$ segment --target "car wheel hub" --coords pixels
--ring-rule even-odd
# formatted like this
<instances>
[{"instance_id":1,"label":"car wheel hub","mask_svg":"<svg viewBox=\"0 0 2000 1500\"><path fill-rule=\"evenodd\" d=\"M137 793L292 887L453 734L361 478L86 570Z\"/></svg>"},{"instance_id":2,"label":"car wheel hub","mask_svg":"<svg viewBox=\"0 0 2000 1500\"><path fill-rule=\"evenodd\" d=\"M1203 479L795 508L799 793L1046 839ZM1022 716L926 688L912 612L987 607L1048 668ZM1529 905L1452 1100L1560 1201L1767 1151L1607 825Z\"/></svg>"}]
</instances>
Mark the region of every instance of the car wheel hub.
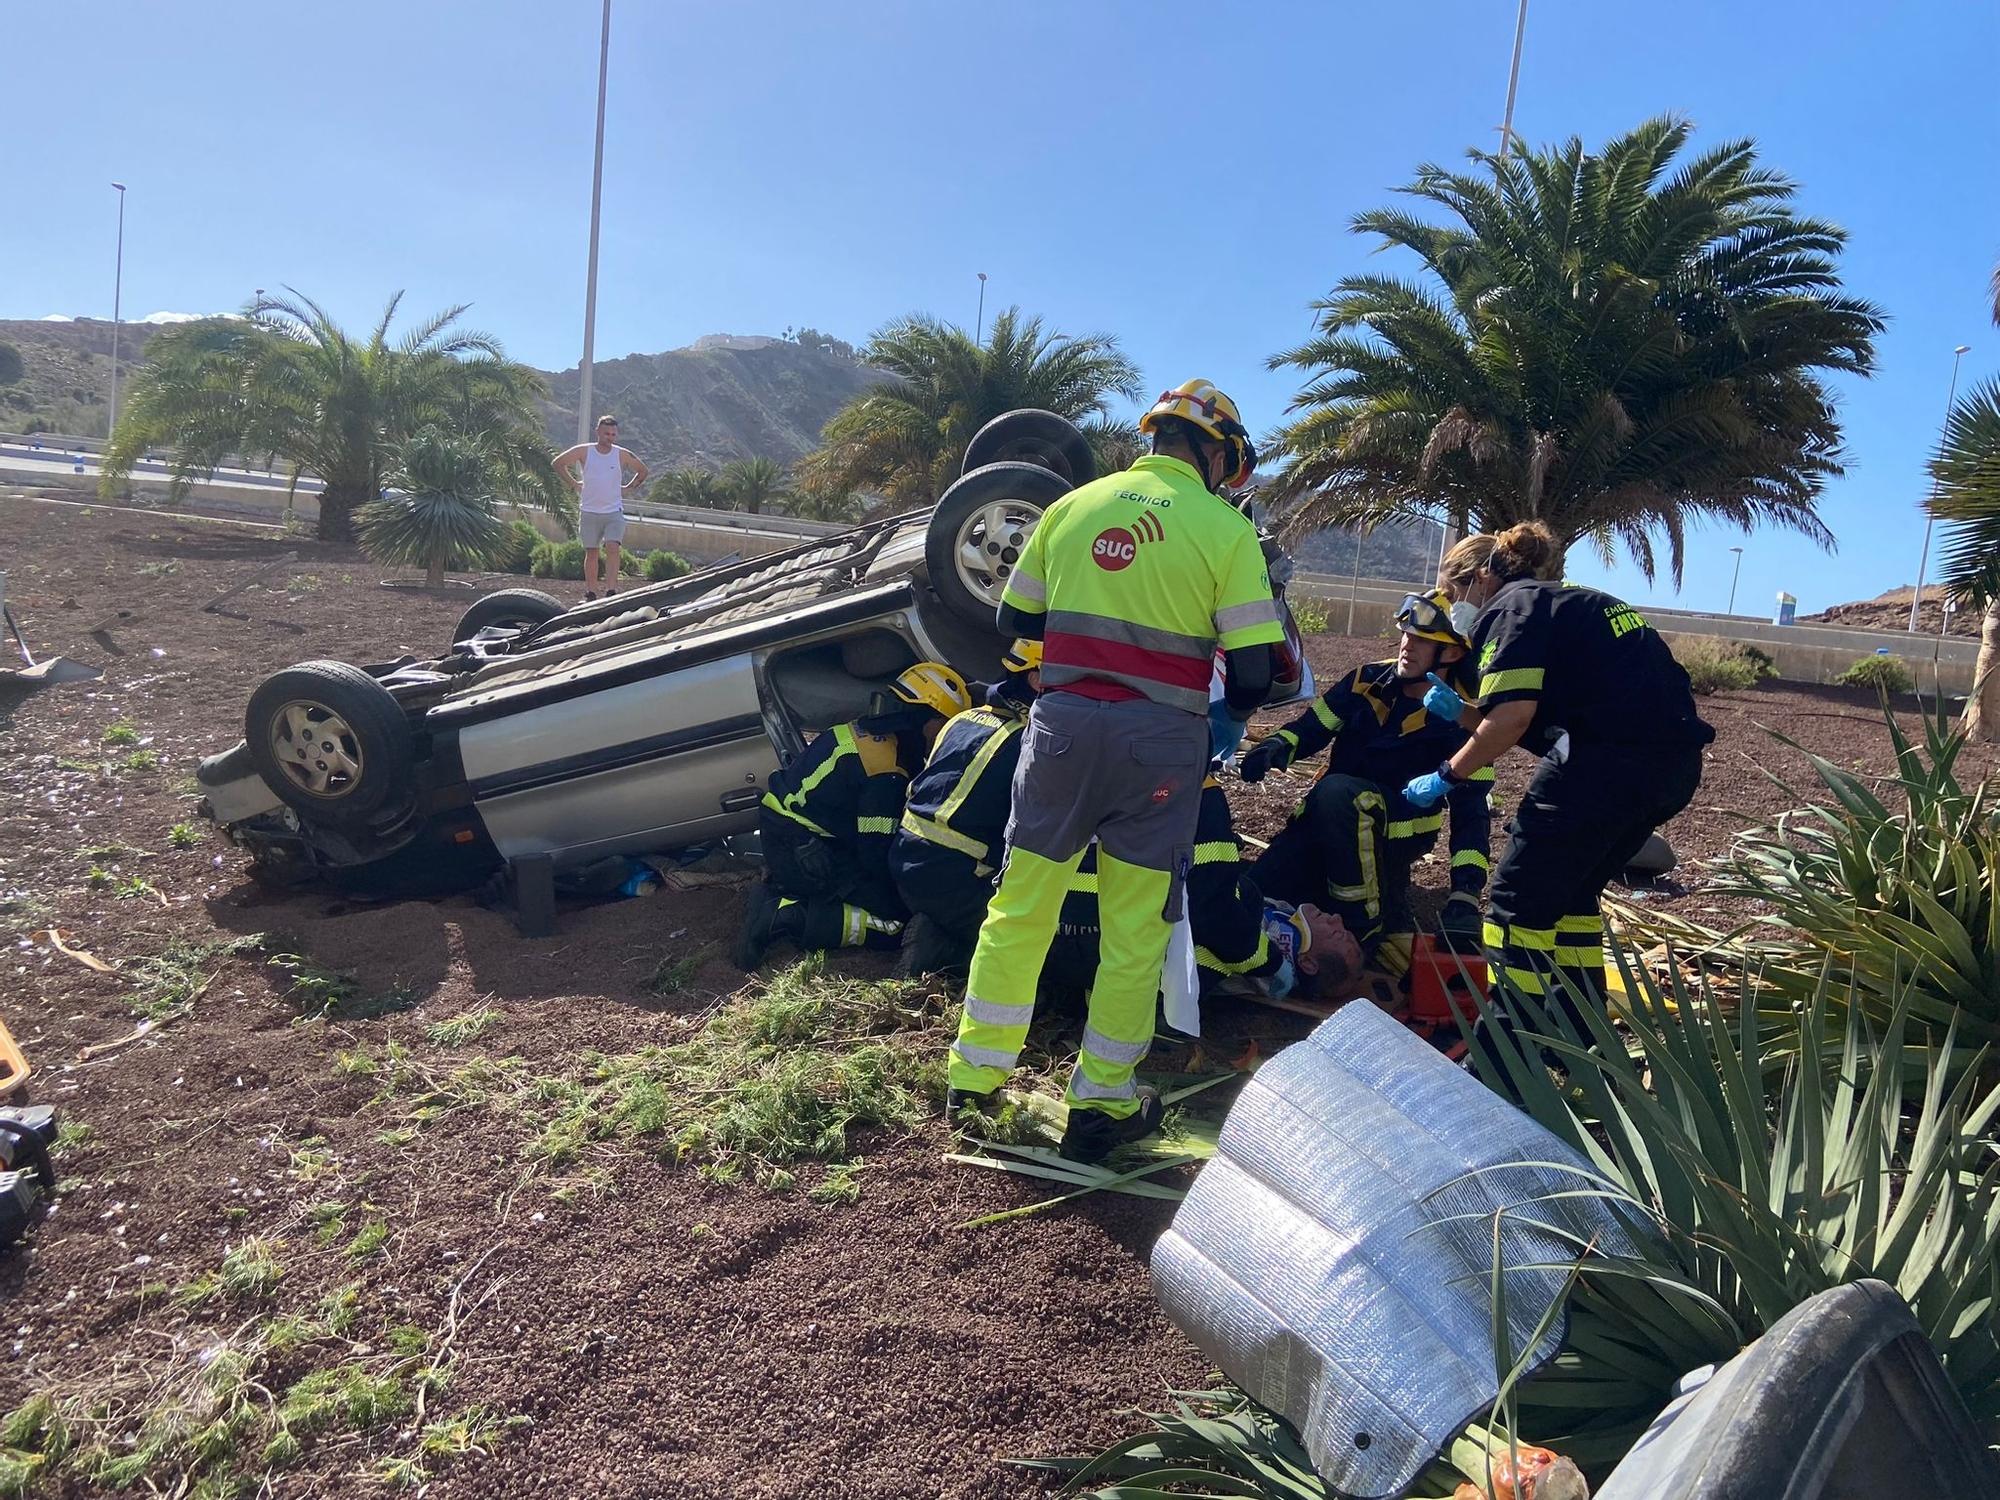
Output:
<instances>
[{"instance_id":1,"label":"car wheel hub","mask_svg":"<svg viewBox=\"0 0 2000 1500\"><path fill-rule=\"evenodd\" d=\"M332 800L347 794L361 781L363 758L358 736L342 717L322 704L300 700L286 703L270 721L269 740L274 759L294 785L313 796Z\"/></svg>"},{"instance_id":2,"label":"car wheel hub","mask_svg":"<svg viewBox=\"0 0 2000 1500\"><path fill-rule=\"evenodd\" d=\"M1005 587L1042 513L1039 507L1024 501L1002 499L970 513L961 524L954 553L959 582L973 595L997 607Z\"/></svg>"}]
</instances>

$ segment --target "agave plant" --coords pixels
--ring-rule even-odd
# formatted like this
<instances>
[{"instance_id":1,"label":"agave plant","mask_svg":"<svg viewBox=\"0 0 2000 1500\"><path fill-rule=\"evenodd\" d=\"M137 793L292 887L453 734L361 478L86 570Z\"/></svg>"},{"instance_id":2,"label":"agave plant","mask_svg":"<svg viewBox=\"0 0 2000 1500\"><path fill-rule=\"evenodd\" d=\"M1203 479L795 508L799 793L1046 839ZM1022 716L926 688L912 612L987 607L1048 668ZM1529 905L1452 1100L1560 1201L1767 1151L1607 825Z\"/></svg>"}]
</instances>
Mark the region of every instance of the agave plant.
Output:
<instances>
[{"instance_id":1,"label":"agave plant","mask_svg":"<svg viewBox=\"0 0 2000 1500\"><path fill-rule=\"evenodd\" d=\"M1531 1375L1502 1355L1501 1401L1424 1474L1413 1495L1450 1495L1461 1479L1482 1486L1484 1459L1515 1435L1571 1457L1595 1479L1613 1467L1664 1406L1682 1373L1728 1359L1800 1303L1833 1286L1875 1276L1910 1302L1974 1419L2000 1438L2000 1160L1987 1140L2000 1116L2000 1086L1981 1083L1984 1047L1967 1056L1950 1026L1932 1038L1914 1020L1918 995L1906 988L1878 1030L1862 1004L1836 1005L1829 972L1782 1029L1748 1006L1729 1015L1704 976L1662 985L1620 944L1615 951L1628 998L1626 1034L1586 1008L1588 1036L1539 998L1499 988L1523 1030L1481 1029L1472 1039L1482 1076L1505 1087L1525 1111L1592 1164L1565 1192L1603 1197L1658 1227L1644 1259L1611 1259L1575 1244L1566 1341L1553 1363ZM1172 1410L1144 1414L1150 1427L1091 1457L1036 1461L1069 1476L1065 1490L1104 1498L1177 1494L1335 1500L1286 1424L1235 1389L1176 1395ZM1560 1084L1545 1063L1544 1048L1561 1055L1570 1076ZM1506 1327L1502 1282L1495 1276L1495 1328Z\"/></svg>"},{"instance_id":2,"label":"agave plant","mask_svg":"<svg viewBox=\"0 0 2000 1500\"><path fill-rule=\"evenodd\" d=\"M1898 768L1880 795L1864 778L1777 736L1808 759L1824 791L1810 797L1773 775L1797 804L1796 809L1740 835L1711 890L1768 904L1768 913L1732 934L1632 914L1637 925L1721 956L1734 947L1770 1002L1787 1009L1814 995L1830 965L1834 1005L1853 999L1880 1027L1906 996L1912 1021L1981 1042L2000 1042L2000 802L1990 784L1965 787L1955 773L1964 738L1939 708L1924 718L1921 746L1908 736L1884 702L1883 712Z\"/></svg>"},{"instance_id":3,"label":"agave plant","mask_svg":"<svg viewBox=\"0 0 2000 1500\"><path fill-rule=\"evenodd\" d=\"M1577 1190L1608 1195L1653 1218L1667 1251L1650 1264L1619 1266L1619 1274L1643 1278L1672 1319L1642 1331L1648 1340L1670 1331L1695 1345L1733 1325L1746 1342L1811 1296L1859 1278L1879 1277L1908 1300L1975 1420L2000 1435L2000 1162L1986 1138L2000 1115L2000 1089L1983 1070L1988 1048L1966 1053L1952 1024L1931 1032L1917 1023L1921 994L1912 984L1896 995L1879 1030L1863 1003L1836 1004L1833 963L1781 1029L1751 1006L1728 1016L1704 975L1662 986L1620 948L1630 1041L1593 1007L1581 1007L1592 1035L1579 1036L1566 1017L1501 983L1504 1001L1534 1029L1516 1038L1493 1029L1474 1039L1483 1076L1504 1080L1525 1111L1596 1165ZM1567 1059L1568 1088L1558 1088L1539 1051L1544 1044ZM1587 1374L1574 1394L1588 1400Z\"/></svg>"}]
</instances>

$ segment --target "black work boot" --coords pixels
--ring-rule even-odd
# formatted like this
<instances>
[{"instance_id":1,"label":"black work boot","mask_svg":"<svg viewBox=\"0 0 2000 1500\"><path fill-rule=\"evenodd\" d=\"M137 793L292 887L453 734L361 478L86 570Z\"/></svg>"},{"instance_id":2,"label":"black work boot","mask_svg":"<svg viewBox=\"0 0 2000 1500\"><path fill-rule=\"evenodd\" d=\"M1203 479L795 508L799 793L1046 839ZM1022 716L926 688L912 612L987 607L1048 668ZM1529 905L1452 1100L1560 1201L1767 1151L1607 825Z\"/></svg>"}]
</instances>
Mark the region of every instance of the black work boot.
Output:
<instances>
[{"instance_id":1,"label":"black work boot","mask_svg":"<svg viewBox=\"0 0 2000 1500\"><path fill-rule=\"evenodd\" d=\"M1163 1121L1164 1107L1156 1090L1148 1085L1137 1088L1138 1109L1127 1117L1114 1117L1101 1110L1071 1105L1059 1155L1067 1159L1087 1164L1099 1163L1118 1146L1139 1140L1156 1132Z\"/></svg>"},{"instance_id":2,"label":"black work boot","mask_svg":"<svg viewBox=\"0 0 2000 1500\"><path fill-rule=\"evenodd\" d=\"M971 956L963 941L948 933L929 917L919 914L910 919L903 930L901 972L908 977L940 975L963 983Z\"/></svg>"},{"instance_id":3,"label":"black work boot","mask_svg":"<svg viewBox=\"0 0 2000 1500\"><path fill-rule=\"evenodd\" d=\"M767 882L760 882L749 891L743 927L732 951L732 961L745 972L754 972L760 965L771 943L780 935L781 898L776 889Z\"/></svg>"}]
</instances>

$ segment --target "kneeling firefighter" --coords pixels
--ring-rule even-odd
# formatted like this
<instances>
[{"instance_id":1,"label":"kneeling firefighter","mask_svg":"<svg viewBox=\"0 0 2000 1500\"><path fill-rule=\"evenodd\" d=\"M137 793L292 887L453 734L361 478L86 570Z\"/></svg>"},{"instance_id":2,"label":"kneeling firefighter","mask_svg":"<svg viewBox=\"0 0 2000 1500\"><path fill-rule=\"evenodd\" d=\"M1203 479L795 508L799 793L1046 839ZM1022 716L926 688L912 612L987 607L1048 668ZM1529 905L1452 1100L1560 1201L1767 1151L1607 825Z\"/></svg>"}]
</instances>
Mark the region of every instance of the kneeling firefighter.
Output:
<instances>
[{"instance_id":1,"label":"kneeling firefighter","mask_svg":"<svg viewBox=\"0 0 2000 1500\"><path fill-rule=\"evenodd\" d=\"M920 662L902 672L878 699L873 713L814 737L797 760L772 774L759 811L759 831L767 872L764 882L752 889L745 924L733 957L745 971L756 969L771 943L784 938L805 949L866 946L891 949L899 945L905 911L890 874L889 852L910 777L949 718L971 706L964 678L940 662Z\"/></svg>"},{"instance_id":2,"label":"kneeling firefighter","mask_svg":"<svg viewBox=\"0 0 2000 1500\"><path fill-rule=\"evenodd\" d=\"M1019 638L1002 657L1003 679L988 690L985 706L954 716L939 736L924 767L913 777L890 855L891 873L903 904L913 914L905 933L906 966L913 973L955 973L962 979L993 893L1012 804L1012 785L1028 715L1041 682L1042 642Z\"/></svg>"},{"instance_id":3,"label":"kneeling firefighter","mask_svg":"<svg viewBox=\"0 0 2000 1500\"><path fill-rule=\"evenodd\" d=\"M1395 617L1401 636L1395 659L1363 664L1332 687L1301 716L1264 739L1243 756L1239 772L1250 783L1331 745L1325 769L1252 872L1264 894L1295 904L1313 903L1341 917L1374 968L1399 978L1408 968L1414 929L1409 897L1413 867L1434 845L1445 816L1431 804L1416 805L1403 795L1406 784L1464 746L1468 732L1426 712L1425 700L1447 681L1471 693L1469 642L1451 623L1444 593L1408 595ZM1489 871L1490 795L1495 773L1486 767L1450 790L1450 893L1440 923L1448 934L1476 943L1480 925L1479 897Z\"/></svg>"}]
</instances>

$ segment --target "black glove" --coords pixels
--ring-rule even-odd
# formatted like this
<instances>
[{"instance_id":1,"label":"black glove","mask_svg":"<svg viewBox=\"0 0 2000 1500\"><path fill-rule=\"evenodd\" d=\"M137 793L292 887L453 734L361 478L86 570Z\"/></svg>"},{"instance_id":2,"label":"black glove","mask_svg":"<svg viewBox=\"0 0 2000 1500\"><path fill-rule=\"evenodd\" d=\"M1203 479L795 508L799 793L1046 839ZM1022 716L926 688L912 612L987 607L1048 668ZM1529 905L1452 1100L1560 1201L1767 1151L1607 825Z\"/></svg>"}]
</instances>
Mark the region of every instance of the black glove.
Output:
<instances>
[{"instance_id":1,"label":"black glove","mask_svg":"<svg viewBox=\"0 0 2000 1500\"><path fill-rule=\"evenodd\" d=\"M799 870L813 885L829 890L835 884L835 870L831 852L827 841L816 836L802 842L796 849L796 859Z\"/></svg>"},{"instance_id":2,"label":"black glove","mask_svg":"<svg viewBox=\"0 0 2000 1500\"><path fill-rule=\"evenodd\" d=\"M1480 945L1483 926L1483 915L1479 898L1470 892L1454 891L1449 895L1440 913L1439 929L1452 951L1476 951Z\"/></svg>"},{"instance_id":3,"label":"black glove","mask_svg":"<svg viewBox=\"0 0 2000 1500\"><path fill-rule=\"evenodd\" d=\"M1254 784L1262 780L1270 769L1288 764L1287 748L1282 741L1273 736L1261 741L1239 758L1239 773L1243 781Z\"/></svg>"}]
</instances>

